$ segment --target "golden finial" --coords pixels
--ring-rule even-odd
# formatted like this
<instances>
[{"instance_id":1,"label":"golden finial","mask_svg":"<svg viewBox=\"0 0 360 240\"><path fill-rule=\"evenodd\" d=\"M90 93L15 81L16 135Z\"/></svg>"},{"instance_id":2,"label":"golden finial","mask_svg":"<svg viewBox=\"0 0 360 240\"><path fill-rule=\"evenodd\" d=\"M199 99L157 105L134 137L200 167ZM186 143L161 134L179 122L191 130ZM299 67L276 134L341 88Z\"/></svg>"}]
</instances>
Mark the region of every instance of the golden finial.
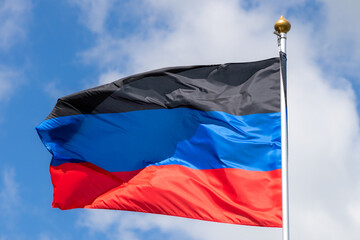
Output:
<instances>
[{"instance_id":1,"label":"golden finial","mask_svg":"<svg viewBox=\"0 0 360 240\"><path fill-rule=\"evenodd\" d=\"M274 28L278 33L286 33L290 31L291 25L282 15L279 20L275 23Z\"/></svg>"}]
</instances>

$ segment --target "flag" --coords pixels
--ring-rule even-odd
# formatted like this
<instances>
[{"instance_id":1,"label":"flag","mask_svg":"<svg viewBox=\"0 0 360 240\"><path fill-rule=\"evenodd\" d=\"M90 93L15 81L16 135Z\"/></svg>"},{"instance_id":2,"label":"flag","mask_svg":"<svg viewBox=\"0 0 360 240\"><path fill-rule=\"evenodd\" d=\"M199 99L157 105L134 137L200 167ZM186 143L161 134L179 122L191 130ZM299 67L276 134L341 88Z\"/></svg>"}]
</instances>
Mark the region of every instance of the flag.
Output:
<instances>
[{"instance_id":1,"label":"flag","mask_svg":"<svg viewBox=\"0 0 360 240\"><path fill-rule=\"evenodd\" d=\"M280 105L280 62L279 57L255 62L165 68L127 77L108 84L79 92L59 99L51 114L36 128L41 139L52 155L50 167L51 178L54 188L52 207L63 209L82 208L115 209L170 215L218 222L257 226L282 227Z\"/></svg>"}]
</instances>

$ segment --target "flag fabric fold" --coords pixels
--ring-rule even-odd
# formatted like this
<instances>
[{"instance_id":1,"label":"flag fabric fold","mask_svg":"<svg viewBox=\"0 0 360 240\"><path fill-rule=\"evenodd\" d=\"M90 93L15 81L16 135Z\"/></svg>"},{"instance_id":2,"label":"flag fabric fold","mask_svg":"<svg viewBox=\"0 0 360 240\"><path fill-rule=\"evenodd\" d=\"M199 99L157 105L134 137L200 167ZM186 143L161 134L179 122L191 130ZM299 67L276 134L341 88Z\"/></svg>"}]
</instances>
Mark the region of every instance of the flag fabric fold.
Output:
<instances>
[{"instance_id":1,"label":"flag fabric fold","mask_svg":"<svg viewBox=\"0 0 360 240\"><path fill-rule=\"evenodd\" d=\"M53 156L50 166L51 179L54 187L53 206L61 209L84 208L117 209L170 215L219 222L258 226L275 227L282 227L281 184L280 94L280 62L279 57L255 62L166 68L127 77L111 83L60 98L50 115L36 128L41 139Z\"/></svg>"}]
</instances>

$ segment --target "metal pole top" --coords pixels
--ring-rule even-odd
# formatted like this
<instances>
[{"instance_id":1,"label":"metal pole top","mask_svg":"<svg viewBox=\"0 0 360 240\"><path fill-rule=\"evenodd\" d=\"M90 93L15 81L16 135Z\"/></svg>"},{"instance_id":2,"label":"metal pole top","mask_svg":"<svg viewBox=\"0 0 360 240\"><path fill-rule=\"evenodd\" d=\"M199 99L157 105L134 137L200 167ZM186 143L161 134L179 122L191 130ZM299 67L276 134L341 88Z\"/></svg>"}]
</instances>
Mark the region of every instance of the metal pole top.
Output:
<instances>
[{"instance_id":1,"label":"metal pole top","mask_svg":"<svg viewBox=\"0 0 360 240\"><path fill-rule=\"evenodd\" d=\"M282 15L279 20L275 23L274 27L275 31L281 34L282 33L286 33L290 31L291 27L291 26L290 22L283 17Z\"/></svg>"}]
</instances>

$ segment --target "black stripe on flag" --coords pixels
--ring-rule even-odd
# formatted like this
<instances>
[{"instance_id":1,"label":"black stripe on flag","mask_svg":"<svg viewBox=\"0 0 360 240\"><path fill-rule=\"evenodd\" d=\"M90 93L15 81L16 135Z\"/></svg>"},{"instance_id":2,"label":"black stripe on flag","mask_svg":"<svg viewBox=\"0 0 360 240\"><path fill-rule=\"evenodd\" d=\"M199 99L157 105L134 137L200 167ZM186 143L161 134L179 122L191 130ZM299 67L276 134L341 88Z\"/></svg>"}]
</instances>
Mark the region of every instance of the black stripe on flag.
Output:
<instances>
[{"instance_id":1,"label":"black stripe on flag","mask_svg":"<svg viewBox=\"0 0 360 240\"><path fill-rule=\"evenodd\" d=\"M165 68L135 75L121 79L111 83L76 93L59 99L53 110L47 119L64 116L84 114L119 113L140 110L156 109L189 108L205 111L220 111L235 115L246 115L258 113L280 112L280 61L278 57L261 61L245 63L232 63L217 65L209 65Z\"/></svg>"}]
</instances>

